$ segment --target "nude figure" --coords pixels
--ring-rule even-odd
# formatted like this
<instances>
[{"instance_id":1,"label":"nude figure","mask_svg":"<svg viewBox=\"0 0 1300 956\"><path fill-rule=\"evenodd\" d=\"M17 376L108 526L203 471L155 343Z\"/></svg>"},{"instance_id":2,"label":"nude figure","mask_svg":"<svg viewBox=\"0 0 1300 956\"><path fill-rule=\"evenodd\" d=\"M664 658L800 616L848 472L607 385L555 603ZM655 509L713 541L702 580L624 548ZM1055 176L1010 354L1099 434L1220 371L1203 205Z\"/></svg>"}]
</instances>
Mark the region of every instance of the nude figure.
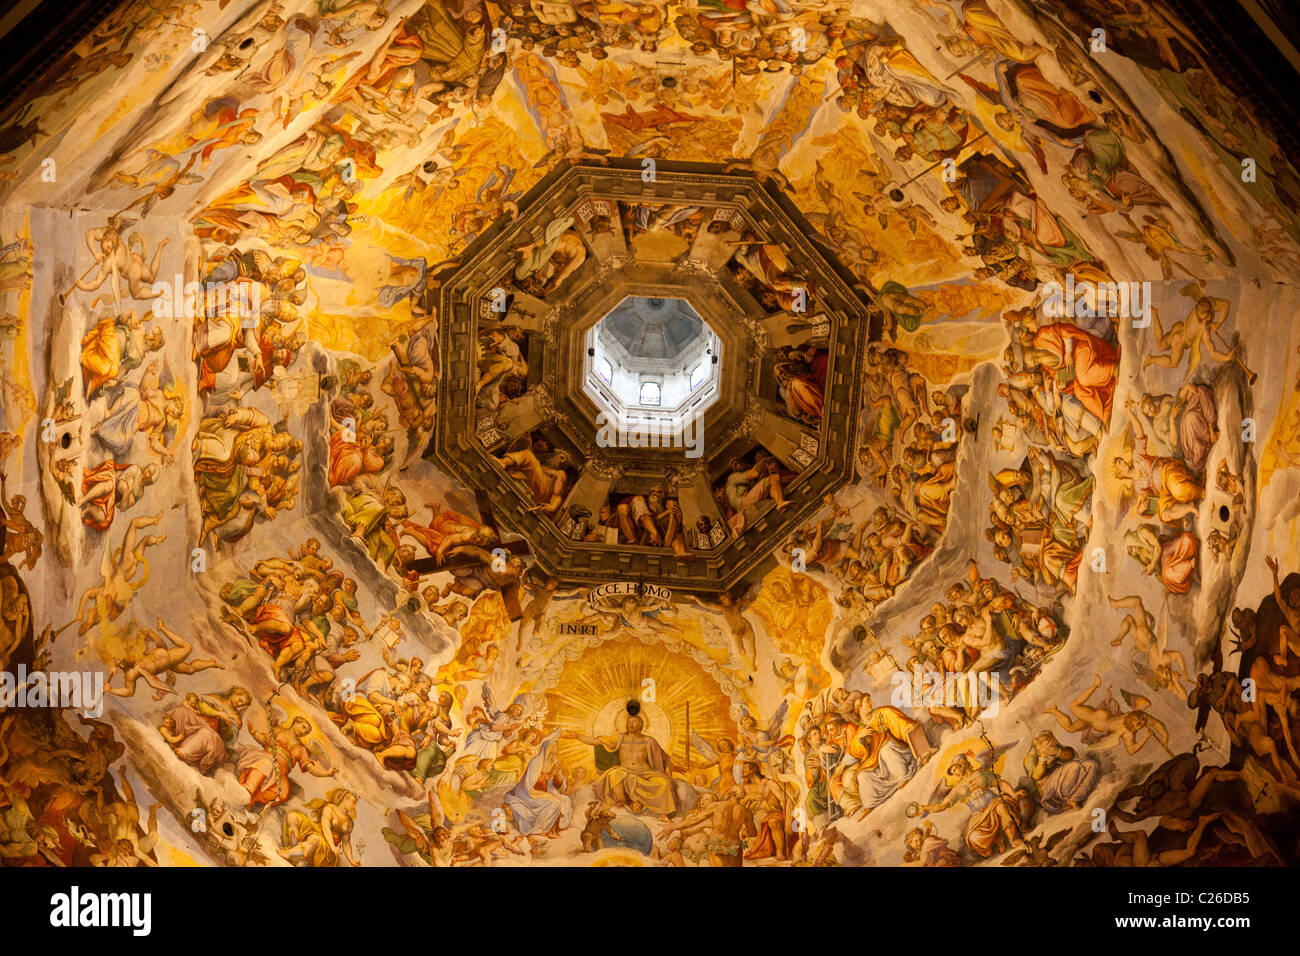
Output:
<instances>
[{"instance_id":1,"label":"nude figure","mask_svg":"<svg viewBox=\"0 0 1300 956\"><path fill-rule=\"evenodd\" d=\"M214 659L187 660L193 649L192 645L184 641L164 625L162 618L157 618L158 636L146 630L146 652L127 668L125 661L118 659L113 661L107 675L109 680L121 669L124 673L124 686L120 689L107 684L105 689L110 693L123 697L133 697L138 679L144 679L155 691L154 700L161 700L165 694L176 692L159 678L159 674L191 674L210 668L225 668Z\"/></svg>"},{"instance_id":2,"label":"nude figure","mask_svg":"<svg viewBox=\"0 0 1300 956\"><path fill-rule=\"evenodd\" d=\"M976 616L968 608L960 607L954 616L954 622L965 628L961 636L961 643L976 652L979 657L965 670L975 673L992 671L1005 661L1005 643L992 624L992 609L987 607Z\"/></svg>"},{"instance_id":3,"label":"nude figure","mask_svg":"<svg viewBox=\"0 0 1300 956\"><path fill-rule=\"evenodd\" d=\"M0 577L0 661L8 662L12 653L17 649L26 635L32 620L30 601L26 595L20 592L17 578L13 576Z\"/></svg>"},{"instance_id":4,"label":"nude figure","mask_svg":"<svg viewBox=\"0 0 1300 956\"><path fill-rule=\"evenodd\" d=\"M749 665L751 669L756 668L756 638L754 628L744 615L751 602L742 599L738 599L728 592L723 592L714 599L707 602L697 597L694 602L700 607L706 610L720 613L727 624L736 651Z\"/></svg>"},{"instance_id":5,"label":"nude figure","mask_svg":"<svg viewBox=\"0 0 1300 956\"><path fill-rule=\"evenodd\" d=\"M707 851L710 867L742 867L744 840L758 833L752 813L742 800L746 792L737 785L714 800L701 800L700 806L677 823L661 831L660 837L667 839L677 832L684 838L701 832L707 836Z\"/></svg>"},{"instance_id":6,"label":"nude figure","mask_svg":"<svg viewBox=\"0 0 1300 956\"><path fill-rule=\"evenodd\" d=\"M115 307L120 311L121 281L129 265L129 254L123 241L120 230L122 223L118 217L112 215L105 226L89 230L85 234L86 243L95 261L91 268L99 266L93 279L87 279L85 275L59 297L60 304L64 303L69 295L75 290L90 291L98 290L111 275Z\"/></svg>"},{"instance_id":7,"label":"nude figure","mask_svg":"<svg viewBox=\"0 0 1300 956\"><path fill-rule=\"evenodd\" d=\"M1111 643L1115 647L1121 646L1126 636L1131 633L1138 650L1147 655L1149 666L1160 682L1167 689L1175 690L1185 701L1187 694L1182 682L1188 676L1185 659L1181 651L1164 649L1153 629L1156 620L1145 608L1139 596L1134 595L1118 599L1106 598L1113 609L1128 608L1132 612L1125 616L1117 636Z\"/></svg>"},{"instance_id":8,"label":"nude figure","mask_svg":"<svg viewBox=\"0 0 1300 956\"><path fill-rule=\"evenodd\" d=\"M516 644L516 653L522 651L526 631L531 625L534 635L540 626L546 610L559 585L558 579L548 576L542 583L531 589L531 600L523 607Z\"/></svg>"},{"instance_id":9,"label":"nude figure","mask_svg":"<svg viewBox=\"0 0 1300 956\"><path fill-rule=\"evenodd\" d=\"M747 605L738 601L729 593L723 592L717 599L723 617L728 625L736 650L748 661L751 668L756 667L756 639L753 625L743 616Z\"/></svg>"},{"instance_id":10,"label":"nude figure","mask_svg":"<svg viewBox=\"0 0 1300 956\"><path fill-rule=\"evenodd\" d=\"M125 609L134 594L147 580L147 566L144 555L147 548L161 544L166 540L166 534L150 535L137 539L140 529L159 524L163 514L160 510L156 515L137 517L131 521L124 536L122 546L116 549L106 546L101 559L100 572L103 584L88 589L83 595L74 619L81 622L77 634L84 635L101 620L98 612L102 609L108 620L116 620ZM146 572L137 580L131 580L143 564Z\"/></svg>"},{"instance_id":11,"label":"nude figure","mask_svg":"<svg viewBox=\"0 0 1300 956\"><path fill-rule=\"evenodd\" d=\"M1265 657L1259 656L1252 662L1249 677L1254 680L1256 696L1250 707L1259 727L1267 728L1268 721L1267 708L1272 709L1282 729L1285 742L1293 764L1300 769L1300 756L1297 752L1293 739L1289 709L1294 691L1300 687L1300 676L1285 676L1270 668Z\"/></svg>"},{"instance_id":12,"label":"nude figure","mask_svg":"<svg viewBox=\"0 0 1300 956\"><path fill-rule=\"evenodd\" d=\"M25 515L26 497L21 495L8 496L5 484L6 474L0 470L0 503L5 507L0 515L0 525L4 530L4 547L0 554L0 562L6 562L20 554L25 555L25 560L21 566L31 571L42 553L43 535Z\"/></svg>"},{"instance_id":13,"label":"nude figure","mask_svg":"<svg viewBox=\"0 0 1300 956\"><path fill-rule=\"evenodd\" d=\"M1108 822L1108 832L1120 842L1109 861L1112 866L1147 867L1165 867L1181 865L1194 857L1206 827L1223 815L1219 811L1200 818L1184 846L1154 853L1149 849L1147 832L1141 829L1120 832L1113 819Z\"/></svg>"},{"instance_id":14,"label":"nude figure","mask_svg":"<svg viewBox=\"0 0 1300 956\"><path fill-rule=\"evenodd\" d=\"M1297 778L1296 771L1281 761L1276 743L1268 731L1264 699L1247 702L1245 688L1234 675L1229 675L1221 693L1209 701L1211 708L1220 716L1225 730L1234 746L1247 750L1260 760L1271 763L1276 780L1295 793ZM1252 669L1252 679L1261 673L1261 660L1257 659ZM1201 675L1199 682L1201 691L1208 686L1208 675ZM1276 688L1266 688L1263 697ZM1283 720L1284 728L1289 721Z\"/></svg>"},{"instance_id":15,"label":"nude figure","mask_svg":"<svg viewBox=\"0 0 1300 956\"><path fill-rule=\"evenodd\" d=\"M1133 709L1123 714L1115 715L1103 707L1090 706L1087 699L1102 685L1099 673L1090 687L1071 702L1070 707L1074 720L1054 705L1043 712L1054 716L1067 732L1091 731L1107 735L1092 747L1096 750L1111 749L1122 743L1129 755L1136 754L1150 738L1155 738L1172 757L1173 752L1169 749L1167 730L1161 722L1145 712L1150 703L1145 697L1136 696L1133 701Z\"/></svg>"},{"instance_id":16,"label":"nude figure","mask_svg":"<svg viewBox=\"0 0 1300 956\"><path fill-rule=\"evenodd\" d=\"M1288 662L1288 651L1293 649L1300 654L1300 588L1292 589L1289 599L1284 599L1279 580L1279 566L1277 560L1270 556L1266 556L1265 561L1272 574L1274 598L1287 623L1279 628L1278 651L1273 660L1278 667L1286 667Z\"/></svg>"},{"instance_id":17,"label":"nude figure","mask_svg":"<svg viewBox=\"0 0 1300 956\"><path fill-rule=\"evenodd\" d=\"M1227 300L1202 295L1199 286L1193 283L1183 288L1182 293L1195 299L1193 307L1182 321L1177 322L1166 331L1162 331L1157 309L1151 308L1153 330L1160 352L1146 356L1143 361L1143 368L1150 366L1176 368L1180 366L1185 353L1188 358L1188 367L1183 382L1184 386L1190 380L1201 365L1203 351L1219 362L1237 361L1250 377L1254 374L1233 350L1221 351L1216 347L1215 335L1228 316L1230 304Z\"/></svg>"},{"instance_id":18,"label":"nude figure","mask_svg":"<svg viewBox=\"0 0 1300 956\"><path fill-rule=\"evenodd\" d=\"M122 221L116 216L110 218L105 226L90 230L85 234L86 243L95 260L91 268L96 273L88 278L89 271L58 298L62 305L73 291L96 291L110 278L115 308L121 312L122 286L124 282L132 299L143 300L155 298L159 295L152 287L159 268L162 251L170 239L161 239L155 247L153 257L150 262L144 239L136 232L124 241L122 234Z\"/></svg>"},{"instance_id":19,"label":"nude figure","mask_svg":"<svg viewBox=\"0 0 1300 956\"><path fill-rule=\"evenodd\" d=\"M1152 627L1155 619L1145 609L1139 596L1135 596L1116 599L1108 597L1108 601L1113 610L1122 607L1130 609L1132 613L1125 616L1117 636L1110 644L1116 647L1121 646L1126 636L1132 632L1138 650L1146 652L1155 639Z\"/></svg>"},{"instance_id":20,"label":"nude figure","mask_svg":"<svg viewBox=\"0 0 1300 956\"><path fill-rule=\"evenodd\" d=\"M155 803L149 807L145 837L141 839L139 835L140 812L127 774L123 771L120 775L120 789L123 799L105 804L102 789L97 791L95 812L107 831L113 843L124 858L131 859L131 863L94 864L99 865L136 865L133 858L137 857L150 866L158 865L146 858L155 846L158 837L156 814L162 803ZM132 853L126 854L122 844L130 848Z\"/></svg>"}]
</instances>

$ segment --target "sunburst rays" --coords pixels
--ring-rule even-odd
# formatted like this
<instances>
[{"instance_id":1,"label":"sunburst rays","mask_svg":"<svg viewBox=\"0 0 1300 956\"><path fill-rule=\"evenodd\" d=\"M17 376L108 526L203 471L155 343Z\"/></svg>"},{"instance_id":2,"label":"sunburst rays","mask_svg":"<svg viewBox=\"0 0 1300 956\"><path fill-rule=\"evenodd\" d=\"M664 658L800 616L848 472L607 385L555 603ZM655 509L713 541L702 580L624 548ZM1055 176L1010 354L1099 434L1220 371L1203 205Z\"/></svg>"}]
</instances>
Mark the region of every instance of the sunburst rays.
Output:
<instances>
[{"instance_id":1,"label":"sunburst rays","mask_svg":"<svg viewBox=\"0 0 1300 956\"><path fill-rule=\"evenodd\" d=\"M687 763L687 709L689 703L689 728L711 741L723 736L734 739L736 727L729 714L730 701L714 679L695 661L660 644L645 645L634 639L626 638L595 646L565 667L554 687L547 692L546 731L568 728L589 736L619 733L624 704L633 698L643 702L646 733L658 740L676 761ZM596 774L592 748L576 741L564 740L559 745L559 759L567 769L584 767L590 777Z\"/></svg>"}]
</instances>

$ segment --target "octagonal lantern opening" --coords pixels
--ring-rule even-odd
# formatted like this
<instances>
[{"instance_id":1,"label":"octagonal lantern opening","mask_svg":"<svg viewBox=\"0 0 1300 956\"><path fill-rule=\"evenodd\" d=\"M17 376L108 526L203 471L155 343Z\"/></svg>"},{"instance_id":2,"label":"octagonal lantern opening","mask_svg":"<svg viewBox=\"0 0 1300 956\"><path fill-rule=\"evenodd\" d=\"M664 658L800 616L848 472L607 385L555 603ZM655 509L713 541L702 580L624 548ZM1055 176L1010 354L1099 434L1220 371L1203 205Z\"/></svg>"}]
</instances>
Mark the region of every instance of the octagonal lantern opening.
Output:
<instances>
[{"instance_id":1,"label":"octagonal lantern opening","mask_svg":"<svg viewBox=\"0 0 1300 956\"><path fill-rule=\"evenodd\" d=\"M586 333L582 388L601 413L597 423L623 432L679 436L696 428L703 413L719 399L721 375L721 346L718 336L685 299L668 297L627 296Z\"/></svg>"}]
</instances>

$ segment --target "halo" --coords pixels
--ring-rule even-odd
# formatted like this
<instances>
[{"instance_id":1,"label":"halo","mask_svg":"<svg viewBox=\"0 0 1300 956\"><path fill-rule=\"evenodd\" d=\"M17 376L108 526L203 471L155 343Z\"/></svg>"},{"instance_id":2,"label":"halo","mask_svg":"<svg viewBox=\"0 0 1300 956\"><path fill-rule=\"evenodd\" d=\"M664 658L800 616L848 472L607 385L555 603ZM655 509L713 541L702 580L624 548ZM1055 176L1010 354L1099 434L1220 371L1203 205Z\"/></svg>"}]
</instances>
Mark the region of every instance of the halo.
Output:
<instances>
[{"instance_id":1,"label":"halo","mask_svg":"<svg viewBox=\"0 0 1300 956\"><path fill-rule=\"evenodd\" d=\"M673 740L671 721L663 707L654 701L632 700L625 696L620 696L606 702L596 713L591 732L595 736L626 733L629 703L634 703L638 705L637 717L643 722L642 733L655 738L664 746L668 746L668 741Z\"/></svg>"}]
</instances>

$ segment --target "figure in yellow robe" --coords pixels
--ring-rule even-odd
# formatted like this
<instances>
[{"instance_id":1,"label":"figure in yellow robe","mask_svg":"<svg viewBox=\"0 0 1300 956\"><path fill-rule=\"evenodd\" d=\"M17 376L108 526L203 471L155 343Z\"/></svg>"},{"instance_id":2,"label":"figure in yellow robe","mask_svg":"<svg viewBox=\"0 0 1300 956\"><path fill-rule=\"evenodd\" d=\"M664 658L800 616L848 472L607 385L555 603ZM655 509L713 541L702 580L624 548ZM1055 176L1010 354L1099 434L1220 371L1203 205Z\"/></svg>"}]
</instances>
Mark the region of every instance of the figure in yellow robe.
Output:
<instances>
[{"instance_id":1,"label":"figure in yellow robe","mask_svg":"<svg viewBox=\"0 0 1300 956\"><path fill-rule=\"evenodd\" d=\"M888 706L873 707L870 696L860 699L858 712L861 722L849 738L844 761L836 770L830 782L830 794L846 813L858 811L863 815L878 806L911 779L919 765L918 746L921 754L928 752L929 745L919 724L896 708Z\"/></svg>"},{"instance_id":2,"label":"figure in yellow robe","mask_svg":"<svg viewBox=\"0 0 1300 956\"><path fill-rule=\"evenodd\" d=\"M1031 63L1039 53L1045 52L1044 48L1036 43L1024 44L1007 28L984 0L963 0L962 13L964 18L963 31L978 45L991 47L1007 59L1022 63Z\"/></svg>"},{"instance_id":3,"label":"figure in yellow robe","mask_svg":"<svg viewBox=\"0 0 1300 956\"><path fill-rule=\"evenodd\" d=\"M393 736L387 720L375 704L365 696L357 695L344 703L343 709L351 724L351 732L354 739L358 744L373 750L389 742Z\"/></svg>"}]
</instances>

